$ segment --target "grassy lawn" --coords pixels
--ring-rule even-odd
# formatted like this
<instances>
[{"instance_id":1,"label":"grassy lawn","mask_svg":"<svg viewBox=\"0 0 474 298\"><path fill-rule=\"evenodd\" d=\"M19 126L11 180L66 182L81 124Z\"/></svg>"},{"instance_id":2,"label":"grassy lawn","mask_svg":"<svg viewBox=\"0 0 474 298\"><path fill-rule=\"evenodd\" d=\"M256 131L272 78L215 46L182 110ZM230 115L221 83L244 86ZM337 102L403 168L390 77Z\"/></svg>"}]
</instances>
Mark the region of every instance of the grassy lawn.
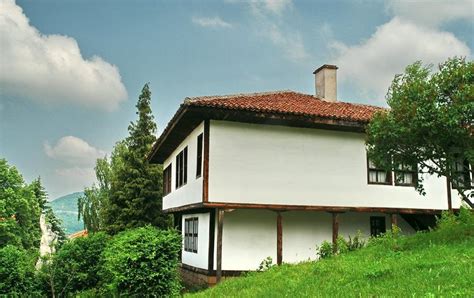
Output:
<instances>
[{"instance_id":1,"label":"grassy lawn","mask_svg":"<svg viewBox=\"0 0 474 298\"><path fill-rule=\"evenodd\" d=\"M217 286L207 290L189 295L199 297L292 297L299 296L306 297L323 296L327 297L374 296L385 296L410 297L415 296L474 297L474 216L467 210L462 217L456 219L452 216L447 216L435 231L413 235L408 237L388 235L373 241L367 248L314 262L307 262L294 265L285 264L262 273L254 272L242 277L224 281Z\"/></svg>"}]
</instances>

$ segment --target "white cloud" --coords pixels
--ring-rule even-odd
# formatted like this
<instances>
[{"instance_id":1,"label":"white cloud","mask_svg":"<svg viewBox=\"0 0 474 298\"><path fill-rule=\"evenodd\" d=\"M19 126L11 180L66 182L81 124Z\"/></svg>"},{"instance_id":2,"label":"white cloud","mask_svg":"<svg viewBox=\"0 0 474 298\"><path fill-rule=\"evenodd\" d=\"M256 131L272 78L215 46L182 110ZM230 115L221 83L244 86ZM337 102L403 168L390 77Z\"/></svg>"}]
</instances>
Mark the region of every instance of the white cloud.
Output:
<instances>
[{"instance_id":1,"label":"white cloud","mask_svg":"<svg viewBox=\"0 0 474 298\"><path fill-rule=\"evenodd\" d=\"M198 25L202 27L221 28L231 28L232 26L231 24L221 19L221 18L217 16L215 17L193 17L192 20L193 23Z\"/></svg>"},{"instance_id":2,"label":"white cloud","mask_svg":"<svg viewBox=\"0 0 474 298\"><path fill-rule=\"evenodd\" d=\"M268 39L272 44L281 49L287 59L291 61L301 63L307 62L310 58L310 56L307 52L301 35L299 31L290 29L284 22L284 12L291 9L293 5L292 0L256 0L248 2L251 13L254 17L257 23L256 29L257 29L256 33L261 36Z\"/></svg>"},{"instance_id":3,"label":"white cloud","mask_svg":"<svg viewBox=\"0 0 474 298\"><path fill-rule=\"evenodd\" d=\"M395 74L402 72L407 65L419 60L426 64L437 64L453 56L470 56L470 50L466 44L455 37L452 33L439 31L435 29L419 26L414 23L395 17L390 21L377 28L376 32L367 40L357 45L347 46L340 42L334 42L332 46L336 53L334 63L340 67L338 75L341 82L355 85L359 90L361 95L368 96L375 96L377 100L382 100Z\"/></svg>"},{"instance_id":4,"label":"white cloud","mask_svg":"<svg viewBox=\"0 0 474 298\"><path fill-rule=\"evenodd\" d=\"M60 190L56 196L59 194L64 194L84 189L84 187L90 187L96 180L95 172L93 168L73 167L68 168L60 168L55 170L56 177L53 178L54 183Z\"/></svg>"},{"instance_id":5,"label":"white cloud","mask_svg":"<svg viewBox=\"0 0 474 298\"><path fill-rule=\"evenodd\" d=\"M44 150L47 156L53 159L61 161L77 166L93 166L98 158L101 158L105 156L105 152L92 146L85 141L79 138L72 136L65 136L58 140L55 145L52 146L47 142L44 143Z\"/></svg>"},{"instance_id":6,"label":"white cloud","mask_svg":"<svg viewBox=\"0 0 474 298\"><path fill-rule=\"evenodd\" d=\"M387 10L394 15L425 26L436 26L455 20L463 19L472 22L474 19L474 0L449 0L427 1L399 0L392 0L387 3Z\"/></svg>"},{"instance_id":7,"label":"white cloud","mask_svg":"<svg viewBox=\"0 0 474 298\"><path fill-rule=\"evenodd\" d=\"M29 20L18 5L12 0L0 0L0 86L5 94L29 99L48 104L72 104L108 110L114 110L119 103L127 98L127 93L120 76L118 68L97 56L87 59L83 58L76 40L70 37L59 35L45 35L29 24Z\"/></svg>"}]
</instances>

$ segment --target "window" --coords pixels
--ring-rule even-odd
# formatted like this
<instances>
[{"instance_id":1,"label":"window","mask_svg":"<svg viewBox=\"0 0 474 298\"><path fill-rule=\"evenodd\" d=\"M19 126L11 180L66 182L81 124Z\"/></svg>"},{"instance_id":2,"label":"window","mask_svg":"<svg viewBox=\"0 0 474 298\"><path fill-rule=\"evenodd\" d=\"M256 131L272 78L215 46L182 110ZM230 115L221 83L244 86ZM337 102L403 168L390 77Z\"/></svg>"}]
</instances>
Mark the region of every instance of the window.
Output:
<instances>
[{"instance_id":1,"label":"window","mask_svg":"<svg viewBox=\"0 0 474 298\"><path fill-rule=\"evenodd\" d=\"M186 218L185 221L184 247L184 251L190 252L197 253L198 245L198 220L197 216L192 218Z\"/></svg>"},{"instance_id":2,"label":"window","mask_svg":"<svg viewBox=\"0 0 474 298\"><path fill-rule=\"evenodd\" d=\"M370 226L371 236L375 237L386 232L386 226L385 217L383 216L371 216L370 219Z\"/></svg>"},{"instance_id":3,"label":"window","mask_svg":"<svg viewBox=\"0 0 474 298\"><path fill-rule=\"evenodd\" d=\"M176 179L175 183L176 189L186 184L187 182L187 157L188 149L186 146L176 157Z\"/></svg>"},{"instance_id":4,"label":"window","mask_svg":"<svg viewBox=\"0 0 474 298\"><path fill-rule=\"evenodd\" d=\"M456 186L460 186L463 188L471 188L471 172L469 168L469 164L467 160L458 159L455 163L454 162L453 168L452 187L455 188Z\"/></svg>"},{"instance_id":5,"label":"window","mask_svg":"<svg viewBox=\"0 0 474 298\"><path fill-rule=\"evenodd\" d=\"M203 143L203 134L200 134L197 139L197 153L196 172L196 178L198 178L201 176L202 172L202 155L203 151L202 147Z\"/></svg>"},{"instance_id":6,"label":"window","mask_svg":"<svg viewBox=\"0 0 474 298\"><path fill-rule=\"evenodd\" d=\"M395 171L395 185L402 186L416 186L418 182L418 173L417 166L414 166L402 164L403 165L400 165L398 170Z\"/></svg>"},{"instance_id":7,"label":"window","mask_svg":"<svg viewBox=\"0 0 474 298\"><path fill-rule=\"evenodd\" d=\"M171 164L163 170L163 194L166 195L170 193L171 191L171 169L172 165Z\"/></svg>"},{"instance_id":8,"label":"window","mask_svg":"<svg viewBox=\"0 0 474 298\"><path fill-rule=\"evenodd\" d=\"M391 171L387 171L383 169L379 168L376 167L375 163L368 158L367 157L368 175L368 183L371 184L384 184L391 185L392 183L392 175Z\"/></svg>"}]
</instances>

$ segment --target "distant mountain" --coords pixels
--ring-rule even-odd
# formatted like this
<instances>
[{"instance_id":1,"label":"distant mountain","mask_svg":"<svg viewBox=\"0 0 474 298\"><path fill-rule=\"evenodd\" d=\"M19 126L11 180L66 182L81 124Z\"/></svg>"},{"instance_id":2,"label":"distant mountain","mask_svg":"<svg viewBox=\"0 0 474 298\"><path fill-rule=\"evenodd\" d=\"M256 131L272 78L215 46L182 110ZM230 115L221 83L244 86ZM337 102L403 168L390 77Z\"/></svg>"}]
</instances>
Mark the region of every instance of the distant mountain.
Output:
<instances>
[{"instance_id":1,"label":"distant mountain","mask_svg":"<svg viewBox=\"0 0 474 298\"><path fill-rule=\"evenodd\" d=\"M76 192L58 198L50 202L52 208L57 217L63 221L63 226L66 234L71 234L83 230L84 228L82 219L78 222L78 214L77 201L79 197L83 195L83 192Z\"/></svg>"}]
</instances>

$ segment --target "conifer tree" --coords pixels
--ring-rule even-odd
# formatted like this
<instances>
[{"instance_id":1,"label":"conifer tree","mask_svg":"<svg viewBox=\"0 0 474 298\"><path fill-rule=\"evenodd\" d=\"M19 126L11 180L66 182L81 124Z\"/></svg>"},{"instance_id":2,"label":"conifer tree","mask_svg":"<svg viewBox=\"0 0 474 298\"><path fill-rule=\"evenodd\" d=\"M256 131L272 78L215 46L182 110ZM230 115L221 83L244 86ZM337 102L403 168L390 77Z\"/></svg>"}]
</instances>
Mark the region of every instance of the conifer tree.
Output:
<instances>
[{"instance_id":1,"label":"conifer tree","mask_svg":"<svg viewBox=\"0 0 474 298\"><path fill-rule=\"evenodd\" d=\"M113 170L110 187L109 201L104 212L104 220L105 230L113 234L125 229L142 226L149 224L159 227L164 228L169 225L169 218L161 212L162 182L162 166L147 163L146 157L156 139L155 135L156 131L156 126L150 105L151 101L151 92L148 84L145 84L140 95L136 105L138 118L137 122L133 122L128 126L129 136L124 140L128 150L124 152L122 157L123 161L122 165Z\"/></svg>"}]
</instances>

